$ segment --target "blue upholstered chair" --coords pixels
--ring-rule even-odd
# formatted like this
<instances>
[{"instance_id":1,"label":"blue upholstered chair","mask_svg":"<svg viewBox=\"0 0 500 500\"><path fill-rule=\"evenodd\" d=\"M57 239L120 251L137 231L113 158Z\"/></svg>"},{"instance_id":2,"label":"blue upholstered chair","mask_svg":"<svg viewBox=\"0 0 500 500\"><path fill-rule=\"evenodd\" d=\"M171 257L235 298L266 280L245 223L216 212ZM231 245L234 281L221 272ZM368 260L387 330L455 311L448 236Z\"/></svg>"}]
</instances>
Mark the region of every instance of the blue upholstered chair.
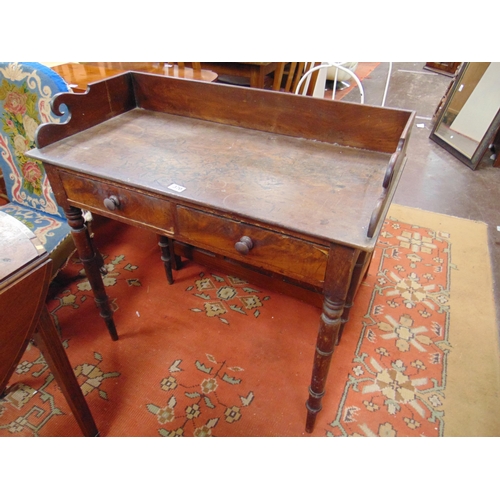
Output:
<instances>
[{"instance_id":1,"label":"blue upholstered chair","mask_svg":"<svg viewBox=\"0 0 500 500\"><path fill-rule=\"evenodd\" d=\"M50 100L57 93L71 91L65 81L51 69L38 63L8 63L0 62L0 167L3 173L9 203L0 206L0 210L8 213L24 223L30 230L34 232L44 246L52 259L54 272L57 272L74 250L74 244L62 209L57 204L42 163L26 157L24 153L35 147L35 131L42 122L57 122L62 120L51 112Z\"/></svg>"}]
</instances>

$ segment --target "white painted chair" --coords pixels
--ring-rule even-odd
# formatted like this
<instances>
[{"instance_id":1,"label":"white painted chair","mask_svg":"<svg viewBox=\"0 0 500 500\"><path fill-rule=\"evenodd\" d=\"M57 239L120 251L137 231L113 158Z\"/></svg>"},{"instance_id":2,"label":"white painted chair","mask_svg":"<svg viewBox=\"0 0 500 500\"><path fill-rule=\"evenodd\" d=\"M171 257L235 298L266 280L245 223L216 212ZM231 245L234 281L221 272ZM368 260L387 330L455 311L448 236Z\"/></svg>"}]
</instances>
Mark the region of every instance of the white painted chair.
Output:
<instances>
[{"instance_id":1,"label":"white painted chair","mask_svg":"<svg viewBox=\"0 0 500 500\"><path fill-rule=\"evenodd\" d=\"M342 63L330 62L326 63L322 63L307 70L301 78L294 93L303 95L307 95L311 82L311 78L314 72L323 70L317 80L317 84L321 84L323 81L323 89L326 78L326 70L329 68L336 68L332 97L334 100L336 87L338 70L341 70L345 72L355 81L358 86L360 97L360 102L364 104L364 90L361 82L355 73L347 67L343 67Z\"/></svg>"},{"instance_id":2,"label":"white painted chair","mask_svg":"<svg viewBox=\"0 0 500 500\"><path fill-rule=\"evenodd\" d=\"M336 86L338 79L338 75L339 71L346 73L355 81L358 87L360 96L360 101L363 105L365 95L363 85L355 73L341 62L327 62L311 67L304 73L296 87L295 93L305 95L318 95L318 87L324 84L328 70L332 68L335 68L332 99L335 99ZM389 86L392 70L392 62L389 62L388 72L381 104L382 108L385 104ZM321 74L315 79L313 84L311 78L311 76L317 71ZM315 85L316 94L313 94L309 88L311 84Z\"/></svg>"}]
</instances>

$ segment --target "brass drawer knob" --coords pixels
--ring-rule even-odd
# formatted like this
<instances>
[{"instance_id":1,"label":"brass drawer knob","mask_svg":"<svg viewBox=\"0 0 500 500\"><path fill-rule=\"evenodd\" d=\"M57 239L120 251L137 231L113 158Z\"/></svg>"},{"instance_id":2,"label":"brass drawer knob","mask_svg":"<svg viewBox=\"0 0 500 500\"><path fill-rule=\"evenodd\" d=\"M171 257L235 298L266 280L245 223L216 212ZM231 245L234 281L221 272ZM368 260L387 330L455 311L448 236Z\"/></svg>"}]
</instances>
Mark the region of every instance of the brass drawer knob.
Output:
<instances>
[{"instance_id":1,"label":"brass drawer knob","mask_svg":"<svg viewBox=\"0 0 500 500\"><path fill-rule=\"evenodd\" d=\"M253 247L253 243L250 237L246 236L242 236L238 242L236 242L235 247L236 251L243 255L247 255L249 252Z\"/></svg>"},{"instance_id":2,"label":"brass drawer knob","mask_svg":"<svg viewBox=\"0 0 500 500\"><path fill-rule=\"evenodd\" d=\"M115 210L120 204L119 198L113 195L109 197L104 199L104 204L107 209L111 210Z\"/></svg>"}]
</instances>

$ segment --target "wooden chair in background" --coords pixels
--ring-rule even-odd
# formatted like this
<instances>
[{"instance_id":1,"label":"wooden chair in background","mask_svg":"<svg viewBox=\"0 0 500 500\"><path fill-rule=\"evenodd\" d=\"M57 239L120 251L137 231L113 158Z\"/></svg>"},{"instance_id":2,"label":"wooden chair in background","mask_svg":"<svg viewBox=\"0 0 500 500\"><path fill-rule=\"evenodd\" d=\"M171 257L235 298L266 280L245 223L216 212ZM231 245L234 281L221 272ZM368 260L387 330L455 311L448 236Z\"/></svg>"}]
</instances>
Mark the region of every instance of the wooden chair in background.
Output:
<instances>
[{"instance_id":1,"label":"wooden chair in background","mask_svg":"<svg viewBox=\"0 0 500 500\"><path fill-rule=\"evenodd\" d=\"M291 62L289 63L277 63L278 65L274 73L273 90L295 93L299 83L304 73L315 66L321 63L307 62ZM317 79L317 73L312 76L306 91L306 95L312 95Z\"/></svg>"},{"instance_id":2,"label":"wooden chair in background","mask_svg":"<svg viewBox=\"0 0 500 500\"><path fill-rule=\"evenodd\" d=\"M353 69L349 68L346 63L329 62L325 63L313 62L315 63L278 63L273 86L273 90L289 92L310 96L314 94L319 95L315 91L317 84L323 80L319 78L320 71L325 71L331 68L335 68L331 98L335 99L337 84L337 75L341 72L347 73L356 84L359 90L360 103L364 103L365 99L365 93L363 85ZM383 95L380 106L385 106L392 72L392 61L387 64L387 75Z\"/></svg>"},{"instance_id":3,"label":"wooden chair in background","mask_svg":"<svg viewBox=\"0 0 500 500\"><path fill-rule=\"evenodd\" d=\"M328 62L330 63L305 63L311 65L305 69L303 73L300 77L299 81L295 88L295 94L308 95L313 95L318 77L319 71L333 67L348 73L358 86L360 97L360 102L364 104L364 88L358 76L351 70L349 68L343 67L341 63ZM337 81L336 72L333 87L332 99L334 100ZM316 75L316 79L312 78Z\"/></svg>"}]
</instances>

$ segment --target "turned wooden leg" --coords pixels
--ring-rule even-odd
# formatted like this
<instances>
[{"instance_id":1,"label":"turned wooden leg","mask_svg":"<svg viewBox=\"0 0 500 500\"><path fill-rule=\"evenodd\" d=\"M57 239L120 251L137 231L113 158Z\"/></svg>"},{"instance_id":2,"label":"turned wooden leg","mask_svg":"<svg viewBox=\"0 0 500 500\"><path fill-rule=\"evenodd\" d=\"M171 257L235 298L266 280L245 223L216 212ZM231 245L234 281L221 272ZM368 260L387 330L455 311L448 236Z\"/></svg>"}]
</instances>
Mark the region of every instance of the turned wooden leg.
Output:
<instances>
[{"instance_id":1,"label":"turned wooden leg","mask_svg":"<svg viewBox=\"0 0 500 500\"><path fill-rule=\"evenodd\" d=\"M113 318L113 312L110 306L109 299L106 293L99 267L101 265L99 257L96 252L93 245L86 226L81 209L74 207L69 207L65 212L80 259L84 267L85 271L93 292L95 301L97 305L101 316L104 320L108 330L113 340L119 340Z\"/></svg>"},{"instance_id":2,"label":"turned wooden leg","mask_svg":"<svg viewBox=\"0 0 500 500\"><path fill-rule=\"evenodd\" d=\"M170 251L172 266L173 270L177 271L181 269L182 267L182 261L180 256L175 253L175 249L174 248L175 242L172 238L168 238Z\"/></svg>"},{"instance_id":3,"label":"turned wooden leg","mask_svg":"<svg viewBox=\"0 0 500 500\"><path fill-rule=\"evenodd\" d=\"M260 67L252 67L250 73L250 86L254 88L259 88L263 89L265 80L264 70L263 68L259 66Z\"/></svg>"},{"instance_id":4,"label":"turned wooden leg","mask_svg":"<svg viewBox=\"0 0 500 500\"><path fill-rule=\"evenodd\" d=\"M73 371L46 306L43 306L40 316L38 326L33 336L37 346L40 350L48 365L51 372L64 395L69 405L72 412L75 417L82 432L87 437L93 437L98 436L98 432L95 422L79 385Z\"/></svg>"},{"instance_id":5,"label":"turned wooden leg","mask_svg":"<svg viewBox=\"0 0 500 500\"><path fill-rule=\"evenodd\" d=\"M325 392L325 387L331 360L342 323L342 316L346 299L350 286L354 268L360 251L340 246L332 245L329 256L325 282L323 311L321 315L314 360L311 383L309 390L309 397L306 405L307 411L306 432L310 433L313 431L317 415L322 408L321 402Z\"/></svg>"},{"instance_id":6,"label":"turned wooden leg","mask_svg":"<svg viewBox=\"0 0 500 500\"><path fill-rule=\"evenodd\" d=\"M174 283L172 270L180 270L182 266L181 260L179 256L175 254L174 247L174 240L165 236L158 235L158 244L161 249L161 259L164 265L165 270L167 278L169 285Z\"/></svg>"},{"instance_id":7,"label":"turned wooden leg","mask_svg":"<svg viewBox=\"0 0 500 500\"><path fill-rule=\"evenodd\" d=\"M168 284L173 284L174 280L173 281L172 264L172 255L170 242L168 237L159 234L158 239L158 244L161 250L161 259L164 265L165 271L167 278Z\"/></svg>"}]
</instances>

